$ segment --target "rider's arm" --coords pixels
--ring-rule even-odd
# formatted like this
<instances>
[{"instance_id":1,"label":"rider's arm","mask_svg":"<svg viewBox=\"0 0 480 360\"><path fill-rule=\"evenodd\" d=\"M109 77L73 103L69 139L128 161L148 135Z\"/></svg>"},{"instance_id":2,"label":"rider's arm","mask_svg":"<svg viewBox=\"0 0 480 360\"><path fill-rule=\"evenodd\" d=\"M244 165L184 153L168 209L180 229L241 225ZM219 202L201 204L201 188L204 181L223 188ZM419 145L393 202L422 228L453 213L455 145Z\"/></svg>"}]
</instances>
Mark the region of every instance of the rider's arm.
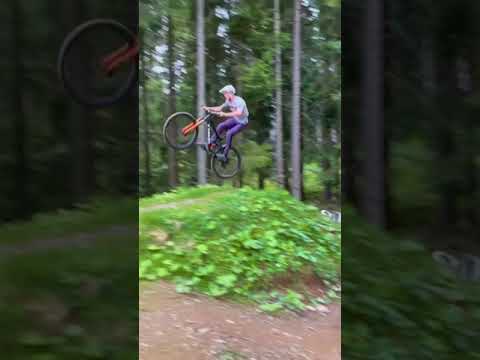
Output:
<instances>
[{"instance_id":1,"label":"rider's arm","mask_svg":"<svg viewBox=\"0 0 480 360\"><path fill-rule=\"evenodd\" d=\"M238 111L230 112L222 112L221 111L220 116L225 117L234 117L242 115L242 110L236 110Z\"/></svg>"},{"instance_id":2,"label":"rider's arm","mask_svg":"<svg viewBox=\"0 0 480 360\"><path fill-rule=\"evenodd\" d=\"M209 107L204 106L204 109L207 110L217 112L221 111L223 107L223 105L219 105L221 106Z\"/></svg>"},{"instance_id":3,"label":"rider's arm","mask_svg":"<svg viewBox=\"0 0 480 360\"><path fill-rule=\"evenodd\" d=\"M220 114L221 117L235 117L240 116L243 114L244 110L244 105L240 104L237 108L237 110L232 112L229 112L227 109L227 112L223 112L223 110Z\"/></svg>"}]
</instances>

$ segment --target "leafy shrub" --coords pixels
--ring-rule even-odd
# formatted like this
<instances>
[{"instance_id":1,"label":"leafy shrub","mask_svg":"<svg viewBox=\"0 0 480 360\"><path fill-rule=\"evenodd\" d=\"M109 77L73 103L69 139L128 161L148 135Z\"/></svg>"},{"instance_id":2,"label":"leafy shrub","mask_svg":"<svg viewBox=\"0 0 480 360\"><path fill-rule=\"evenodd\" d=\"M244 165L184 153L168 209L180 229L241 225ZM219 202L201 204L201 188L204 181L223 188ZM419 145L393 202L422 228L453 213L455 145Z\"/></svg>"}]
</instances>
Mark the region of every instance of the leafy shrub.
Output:
<instances>
[{"instance_id":1,"label":"leafy shrub","mask_svg":"<svg viewBox=\"0 0 480 360\"><path fill-rule=\"evenodd\" d=\"M124 279L135 279L137 263L134 255L135 247L127 233L123 236L117 234L100 238L97 244L84 248L75 247L6 258L2 259L0 275L2 286L0 308L2 323L0 330L0 349L9 349L8 358L13 360L34 359L107 359L130 360L138 357L138 343L135 337L138 332L138 284Z\"/></svg>"},{"instance_id":2,"label":"leafy shrub","mask_svg":"<svg viewBox=\"0 0 480 360\"><path fill-rule=\"evenodd\" d=\"M318 163L313 162L305 164L304 169L304 186L306 192L315 192L315 193L323 191L324 189L323 183L325 175L322 170Z\"/></svg>"},{"instance_id":3,"label":"leafy shrub","mask_svg":"<svg viewBox=\"0 0 480 360\"><path fill-rule=\"evenodd\" d=\"M200 291L211 296L230 296L258 300L264 303L273 298L266 293L277 279L286 276L294 280L312 272L322 279L338 282L340 262L340 228L321 215L318 209L295 200L286 192L277 190L259 191L245 188L212 201L208 206L181 208L142 215L140 232L141 248L139 275L141 279L150 280L161 278L174 280L179 292ZM151 233L160 227L168 233L168 240L157 243ZM289 302L302 307L290 292Z\"/></svg>"},{"instance_id":4,"label":"leafy shrub","mask_svg":"<svg viewBox=\"0 0 480 360\"><path fill-rule=\"evenodd\" d=\"M344 253L342 291L342 322L349 325L342 328L342 356L348 359L445 359L456 358L457 353L463 359L480 359L480 353L473 353L468 350L475 348L480 334L479 328L480 316L478 309L478 301L480 293L478 287L457 282L453 277L439 268L424 249L417 244L394 239L365 225L351 211L343 209L345 219L347 216L349 226L344 228L343 237L348 243L348 253Z\"/></svg>"},{"instance_id":5,"label":"leafy shrub","mask_svg":"<svg viewBox=\"0 0 480 360\"><path fill-rule=\"evenodd\" d=\"M0 234L3 243L8 242L23 242L35 239L60 237L61 236L71 236L76 233L90 231L97 229L104 229L110 226L119 224L126 225L131 225L134 221L136 227L136 218L131 215L137 211L138 201L136 198L123 198L119 199L105 198L97 198L86 204L77 205L76 209L70 210L61 209L54 212L37 214L28 222L19 222L2 225L0 229Z\"/></svg>"}]
</instances>

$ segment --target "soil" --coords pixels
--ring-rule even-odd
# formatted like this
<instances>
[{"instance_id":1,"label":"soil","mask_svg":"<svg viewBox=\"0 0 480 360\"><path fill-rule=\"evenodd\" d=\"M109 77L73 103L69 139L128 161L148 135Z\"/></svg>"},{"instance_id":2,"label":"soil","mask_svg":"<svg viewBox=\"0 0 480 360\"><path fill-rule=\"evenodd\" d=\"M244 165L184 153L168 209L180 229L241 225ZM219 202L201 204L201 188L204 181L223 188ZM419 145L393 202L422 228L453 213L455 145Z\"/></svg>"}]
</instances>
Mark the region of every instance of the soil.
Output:
<instances>
[{"instance_id":1,"label":"soil","mask_svg":"<svg viewBox=\"0 0 480 360\"><path fill-rule=\"evenodd\" d=\"M174 285L161 281L153 283L142 284L140 295L140 325L139 353L141 360L263 360L277 359L286 360L334 360L341 359L341 312L339 304L334 304L301 314L286 313L274 316L263 313L251 306L223 301L200 295L177 294Z\"/></svg>"}]
</instances>

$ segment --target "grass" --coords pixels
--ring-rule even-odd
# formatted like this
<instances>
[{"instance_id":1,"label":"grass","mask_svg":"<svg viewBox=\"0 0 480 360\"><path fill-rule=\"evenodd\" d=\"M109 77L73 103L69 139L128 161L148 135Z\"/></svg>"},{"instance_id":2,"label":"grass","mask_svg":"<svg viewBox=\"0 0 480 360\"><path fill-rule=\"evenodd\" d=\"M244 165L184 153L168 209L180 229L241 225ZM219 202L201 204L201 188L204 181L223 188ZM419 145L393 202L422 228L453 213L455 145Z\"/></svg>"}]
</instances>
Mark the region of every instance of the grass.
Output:
<instances>
[{"instance_id":1,"label":"grass","mask_svg":"<svg viewBox=\"0 0 480 360\"><path fill-rule=\"evenodd\" d=\"M322 300L310 298L308 293L299 291L300 287L292 288L296 282L300 282L306 277L316 277L319 286L323 286L327 292L339 281L340 255L340 227L320 215L319 209L294 200L288 193L275 189L260 191L245 188L219 195L207 203L197 202L194 207L188 206L172 209L161 209L140 215L140 262L139 275L142 280L166 279L175 282L179 292L199 291L214 297L228 297L257 302L263 310L273 312L281 309L302 310L308 302ZM290 284L278 291L276 284L277 280L286 277L290 279ZM168 201L177 201L175 194L167 194ZM211 187L213 194L222 188ZM157 197L163 204L163 198Z\"/></svg>"},{"instance_id":2,"label":"grass","mask_svg":"<svg viewBox=\"0 0 480 360\"><path fill-rule=\"evenodd\" d=\"M343 235L348 242L348 252L343 263L344 273L342 285L346 301L342 301L342 320L350 325L342 330L342 341L348 345L341 349L345 358L358 359L370 358L372 354L383 354L378 358L391 359L450 359L460 352L463 359L478 359L480 353L473 350L478 348L480 313L478 309L480 290L478 284L461 282L434 263L429 252L420 245L404 238L393 237L367 225L352 210L344 209L344 218L349 219Z\"/></svg>"},{"instance_id":3,"label":"grass","mask_svg":"<svg viewBox=\"0 0 480 360\"><path fill-rule=\"evenodd\" d=\"M248 357L236 351L224 351L217 355L217 359L220 360L243 360L248 359Z\"/></svg>"},{"instance_id":4,"label":"grass","mask_svg":"<svg viewBox=\"0 0 480 360\"><path fill-rule=\"evenodd\" d=\"M232 187L228 185L222 187L211 185L202 185L204 186L190 187L182 187L168 193L156 194L149 197L142 198L139 202L140 208L150 207L149 206L165 204L175 201L175 202L195 198L199 199L205 197L213 195L211 194L219 193L232 190Z\"/></svg>"},{"instance_id":5,"label":"grass","mask_svg":"<svg viewBox=\"0 0 480 360\"><path fill-rule=\"evenodd\" d=\"M69 246L68 239L81 233L94 232L112 225L127 225L138 226L136 214L138 203L136 199L99 200L80 209L39 215L30 222L5 225L0 230L3 243L16 243L20 247L29 240L65 237L66 241L61 248L15 256L3 257L0 263L0 317L2 321L0 332L0 347L13 360L110 359L129 360L138 357L138 344L136 338L138 331L138 244L126 233L114 233L102 232L99 238L85 246Z\"/></svg>"},{"instance_id":6,"label":"grass","mask_svg":"<svg viewBox=\"0 0 480 360\"><path fill-rule=\"evenodd\" d=\"M113 238L106 237L89 248L63 249L40 255L36 254L11 258L1 264L0 279L2 286L0 308L2 327L0 331L0 348L9 353L9 359L15 360L26 359L50 359L109 359L130 360L138 356L138 346L136 338L138 329L138 301L137 260L135 255L137 251L137 244L129 238L122 238L117 235Z\"/></svg>"},{"instance_id":7,"label":"grass","mask_svg":"<svg viewBox=\"0 0 480 360\"><path fill-rule=\"evenodd\" d=\"M122 199L99 199L80 208L75 210L60 210L54 213L40 214L36 216L29 222L7 224L0 227L0 233L1 243L24 242L36 239L54 238L86 232L92 231L110 226L116 224L132 224L137 225L138 217L132 215L137 213L137 199L124 198Z\"/></svg>"}]
</instances>

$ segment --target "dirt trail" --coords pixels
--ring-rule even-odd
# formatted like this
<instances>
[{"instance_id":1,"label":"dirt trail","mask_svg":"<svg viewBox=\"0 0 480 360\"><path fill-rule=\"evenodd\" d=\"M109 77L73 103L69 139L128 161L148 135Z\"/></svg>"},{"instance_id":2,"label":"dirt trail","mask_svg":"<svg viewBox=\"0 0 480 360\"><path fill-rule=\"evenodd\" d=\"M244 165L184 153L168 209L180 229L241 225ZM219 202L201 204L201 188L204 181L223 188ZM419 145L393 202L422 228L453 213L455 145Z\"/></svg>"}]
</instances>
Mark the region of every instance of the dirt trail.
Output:
<instances>
[{"instance_id":1,"label":"dirt trail","mask_svg":"<svg viewBox=\"0 0 480 360\"><path fill-rule=\"evenodd\" d=\"M87 232L58 237L35 239L29 241L10 244L0 244L0 260L14 256L25 255L70 247L85 247L90 246L96 242L106 237L119 236L138 236L138 229L136 226L112 225L102 229L98 229ZM207 199L189 199L181 201L157 205L152 205L139 209L141 213L154 211L164 209L176 208L182 206L193 205L200 202L207 202L217 195L225 194L227 192L220 192Z\"/></svg>"},{"instance_id":2,"label":"dirt trail","mask_svg":"<svg viewBox=\"0 0 480 360\"><path fill-rule=\"evenodd\" d=\"M198 295L185 295L176 293L173 285L165 282L158 282L142 286L140 297L140 331L139 348L140 360L249 360L335 360L340 359L341 338L340 328L341 324L340 305L331 305L328 313L308 312L302 316L290 314L274 317L261 313L251 306L229 303Z\"/></svg>"},{"instance_id":3,"label":"dirt trail","mask_svg":"<svg viewBox=\"0 0 480 360\"><path fill-rule=\"evenodd\" d=\"M199 199L189 199L181 201L168 203L156 205L153 205L142 208L140 208L140 213L143 213L155 211L163 209L170 209L180 207L178 206L192 205L199 202Z\"/></svg>"},{"instance_id":4,"label":"dirt trail","mask_svg":"<svg viewBox=\"0 0 480 360\"><path fill-rule=\"evenodd\" d=\"M106 238L110 238L114 236L122 237L129 236L137 236L138 232L138 228L134 226L126 226L118 225L86 233L81 233L69 236L43 239L34 239L29 241L12 244L0 244L0 260L14 256L29 255L54 250L76 247L82 248L90 246L97 242Z\"/></svg>"},{"instance_id":5,"label":"dirt trail","mask_svg":"<svg viewBox=\"0 0 480 360\"><path fill-rule=\"evenodd\" d=\"M177 208L183 206L194 205L200 203L207 203L212 201L217 198L227 194L231 191L221 191L210 195L207 198L206 196L198 198L188 199L178 201L155 205L150 205L140 208L140 213L146 213L160 210L165 209L170 209Z\"/></svg>"}]
</instances>

